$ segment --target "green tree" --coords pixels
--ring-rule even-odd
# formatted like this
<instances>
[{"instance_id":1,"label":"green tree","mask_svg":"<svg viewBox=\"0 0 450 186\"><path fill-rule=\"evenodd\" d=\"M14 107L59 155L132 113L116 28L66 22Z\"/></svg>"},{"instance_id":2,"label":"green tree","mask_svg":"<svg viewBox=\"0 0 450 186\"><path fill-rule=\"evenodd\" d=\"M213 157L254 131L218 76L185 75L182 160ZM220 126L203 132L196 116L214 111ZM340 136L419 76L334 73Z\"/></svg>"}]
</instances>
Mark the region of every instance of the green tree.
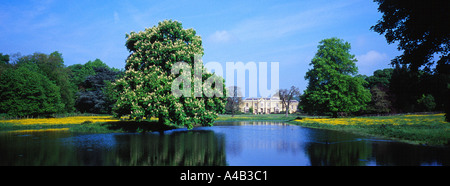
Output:
<instances>
[{"instance_id":1,"label":"green tree","mask_svg":"<svg viewBox=\"0 0 450 186\"><path fill-rule=\"evenodd\" d=\"M109 66L99 59L95 59L94 61L89 61L84 64L85 65L79 64L75 64L67 67L71 72L71 78L70 78L73 83L74 84L80 88L84 88L83 85L84 82L88 76L92 76L96 75L96 73L95 69L98 68L105 68L110 71L119 72L119 70L114 68L110 68Z\"/></svg>"},{"instance_id":2,"label":"green tree","mask_svg":"<svg viewBox=\"0 0 450 186\"><path fill-rule=\"evenodd\" d=\"M376 25L370 28L381 35L383 33L388 43L398 42L398 49L403 50L403 54L397 57L393 60L393 64L398 65L407 65L413 71L417 71L420 67L424 66L428 69L434 64L433 57L434 54L440 54L440 61L449 56L450 40L450 27L446 24L450 22L450 13L447 8L450 7L450 1L446 0L435 0L431 1L419 0L375 0L379 5L378 9L383 15Z\"/></svg>"},{"instance_id":3,"label":"green tree","mask_svg":"<svg viewBox=\"0 0 450 186\"><path fill-rule=\"evenodd\" d=\"M70 76L70 80L73 84L79 88L82 84L87 76L92 75L94 74L92 72L92 74L90 73L86 70L84 65L80 64L76 64L66 67L71 71Z\"/></svg>"},{"instance_id":4,"label":"green tree","mask_svg":"<svg viewBox=\"0 0 450 186\"><path fill-rule=\"evenodd\" d=\"M65 67L63 58L61 53L55 51L49 55L41 53L37 53L19 58L16 64L17 67L26 66L30 69L35 68L34 63L37 67L37 71L45 76L51 81L52 81L60 88L61 100L64 105L64 110L61 112L73 112L74 110L75 96L76 88L70 80L70 70Z\"/></svg>"},{"instance_id":5,"label":"green tree","mask_svg":"<svg viewBox=\"0 0 450 186\"><path fill-rule=\"evenodd\" d=\"M386 90L384 86L380 85L375 85L370 88L370 90L372 97L371 102L368 104L367 108L367 112L370 113L375 113L379 114L384 113L388 113L391 111L391 107L392 105Z\"/></svg>"},{"instance_id":6,"label":"green tree","mask_svg":"<svg viewBox=\"0 0 450 186\"><path fill-rule=\"evenodd\" d=\"M435 109L436 105L434 97L430 94L425 95L424 93L417 101L418 106L420 111L428 111L426 112L433 111Z\"/></svg>"},{"instance_id":7,"label":"green tree","mask_svg":"<svg viewBox=\"0 0 450 186\"><path fill-rule=\"evenodd\" d=\"M203 55L203 50L201 38L196 33L193 29L183 29L181 23L176 21L166 20L151 28L148 28L138 33L132 32L126 35L126 46L131 53L126 62L124 78L119 79L113 84L116 90L119 94L119 98L113 110L116 117L128 115L137 121L141 121L146 117L157 117L159 120L159 124L173 124L190 128L197 124L208 126L212 125L218 114L224 112L226 102L225 85L222 78L223 87L216 84L214 91L218 91L222 90L221 95L214 94L212 97L206 96L197 97L198 92L195 88L195 81L180 83L180 87L187 87L191 84L192 89L182 89L187 92L190 92L189 96L183 95L180 97L174 95L172 91L172 82L177 79L176 74L172 73L174 64L178 62L184 62L194 68L182 72L178 78L185 77L203 82L210 78L220 78L213 74L207 73L202 64L199 69L194 66L195 55ZM199 72L203 72L200 77L194 76ZM205 95L212 92L204 92Z\"/></svg>"},{"instance_id":8,"label":"green tree","mask_svg":"<svg viewBox=\"0 0 450 186\"><path fill-rule=\"evenodd\" d=\"M398 67L394 69L389 86L394 98L393 99L393 103L398 112L414 112L415 110L416 102L420 94L419 89L420 84L419 83L420 78L418 73L413 72L407 68L402 67L402 68Z\"/></svg>"},{"instance_id":9,"label":"green tree","mask_svg":"<svg viewBox=\"0 0 450 186\"><path fill-rule=\"evenodd\" d=\"M83 112L104 114L105 113L111 113L114 102L107 94L109 93L107 87L112 82L118 77L119 73L111 70L109 68L101 67L97 67L93 69L97 72L93 75L86 78L83 84L84 90L80 90L77 94L77 99L75 105L78 111Z\"/></svg>"},{"instance_id":10,"label":"green tree","mask_svg":"<svg viewBox=\"0 0 450 186\"><path fill-rule=\"evenodd\" d=\"M122 73L120 70L110 67L98 58L93 61L89 61L84 64L76 64L66 67L71 70L70 78L71 82L77 87L77 97L75 102L75 106L77 110L81 112L98 113L112 113L112 106L117 100L117 95L115 94L110 83L116 79L118 74Z\"/></svg>"},{"instance_id":11,"label":"green tree","mask_svg":"<svg viewBox=\"0 0 450 186\"><path fill-rule=\"evenodd\" d=\"M392 76L393 70L392 68L385 68L387 69L378 70L374 71L373 75L366 78L364 79L368 82L368 86L369 88L377 85L384 87L389 88L390 81Z\"/></svg>"},{"instance_id":12,"label":"green tree","mask_svg":"<svg viewBox=\"0 0 450 186\"><path fill-rule=\"evenodd\" d=\"M0 53L0 64L9 64L10 58L10 56L8 55L3 55L3 53Z\"/></svg>"},{"instance_id":13,"label":"green tree","mask_svg":"<svg viewBox=\"0 0 450 186\"><path fill-rule=\"evenodd\" d=\"M62 111L65 105L61 101L60 88L42 74L32 70L24 66L16 69L11 69L6 71L0 75L0 112L9 114L11 116L38 116L43 115L45 116ZM34 64L30 64L31 67Z\"/></svg>"},{"instance_id":14,"label":"green tree","mask_svg":"<svg viewBox=\"0 0 450 186\"><path fill-rule=\"evenodd\" d=\"M378 70L374 71L373 75L368 77L363 78L368 82L366 88L370 89L372 97L371 102L369 102L367 108L366 113L374 113L379 114L384 113L388 113L392 111L392 104L393 96L391 95L390 86L392 75L394 70L391 68L385 68L387 69Z\"/></svg>"},{"instance_id":15,"label":"green tree","mask_svg":"<svg viewBox=\"0 0 450 186\"><path fill-rule=\"evenodd\" d=\"M441 77L435 94L444 97L436 97L436 100L444 104L443 106L438 105L439 108L444 107L446 114L446 120L450 122L450 99L448 99L450 91L450 82L446 77L450 72L449 68L450 64L450 27L448 23L450 22L450 11L447 10L450 5L450 1L446 0L435 0L431 1L419 0L375 0L379 6L378 10L383 14L381 19L370 29L384 36L389 44L398 43L398 49L404 51L401 55L392 60L392 64L400 67L397 68L406 68L410 69L412 73L416 73L424 66L423 70L428 72L437 62L436 69ZM448 82L441 81L445 80Z\"/></svg>"},{"instance_id":16,"label":"green tree","mask_svg":"<svg viewBox=\"0 0 450 186\"><path fill-rule=\"evenodd\" d=\"M434 88L435 94L435 98L438 104L437 107L444 110L446 114L446 119L449 123L450 121L450 95L450 82L450 56L447 56L445 60L442 60L437 64L436 68L436 72L434 78L435 79L431 81L436 85L437 88Z\"/></svg>"},{"instance_id":17,"label":"green tree","mask_svg":"<svg viewBox=\"0 0 450 186\"><path fill-rule=\"evenodd\" d=\"M4 71L10 67L11 67L10 62L9 64L10 58L10 56L8 55L3 55L1 52L0 54L0 75L1 75L3 71Z\"/></svg>"},{"instance_id":18,"label":"green tree","mask_svg":"<svg viewBox=\"0 0 450 186\"><path fill-rule=\"evenodd\" d=\"M355 112L365 108L366 104L370 101L370 94L369 90L365 89L363 85L367 83L361 76L351 76L357 74L357 68L355 64L356 60L354 55L350 54L351 47L349 43L337 38L323 39L318 47L318 51L310 64L313 68L306 73L305 79L309 81L308 87L301 98L302 109L309 114L330 114L334 117L338 117L338 113L344 113Z\"/></svg>"}]
</instances>

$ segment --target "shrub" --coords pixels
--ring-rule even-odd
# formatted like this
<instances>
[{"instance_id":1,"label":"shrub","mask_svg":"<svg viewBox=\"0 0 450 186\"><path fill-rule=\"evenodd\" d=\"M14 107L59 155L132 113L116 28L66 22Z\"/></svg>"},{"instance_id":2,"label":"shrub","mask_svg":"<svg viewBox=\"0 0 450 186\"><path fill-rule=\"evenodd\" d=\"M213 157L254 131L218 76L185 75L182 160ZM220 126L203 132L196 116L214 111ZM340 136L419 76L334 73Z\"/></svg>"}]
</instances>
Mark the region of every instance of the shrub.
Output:
<instances>
[{"instance_id":1,"label":"shrub","mask_svg":"<svg viewBox=\"0 0 450 186\"><path fill-rule=\"evenodd\" d=\"M434 97L430 94L425 95L424 93L417 101L419 111L433 111L435 109L436 105Z\"/></svg>"}]
</instances>

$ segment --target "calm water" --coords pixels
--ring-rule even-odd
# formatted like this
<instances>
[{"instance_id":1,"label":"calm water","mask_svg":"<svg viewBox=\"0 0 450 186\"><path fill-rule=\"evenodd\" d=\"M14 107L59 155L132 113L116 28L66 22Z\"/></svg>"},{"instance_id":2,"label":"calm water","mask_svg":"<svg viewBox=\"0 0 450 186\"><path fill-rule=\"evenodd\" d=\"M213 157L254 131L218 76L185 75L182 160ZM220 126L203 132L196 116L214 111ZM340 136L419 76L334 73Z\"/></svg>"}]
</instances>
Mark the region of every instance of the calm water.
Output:
<instances>
[{"instance_id":1,"label":"calm water","mask_svg":"<svg viewBox=\"0 0 450 186\"><path fill-rule=\"evenodd\" d=\"M65 131L19 133L15 132L0 132L0 166L22 165L29 166L125 166L167 165L187 165L252 166L279 166L356 165L368 166L385 165L442 165L446 166L450 165L450 149L412 145L386 140L365 137L334 131L312 129L275 122L217 122L215 127L201 127L188 131L184 129L180 129L169 131L162 135L158 133L78 134Z\"/></svg>"}]
</instances>

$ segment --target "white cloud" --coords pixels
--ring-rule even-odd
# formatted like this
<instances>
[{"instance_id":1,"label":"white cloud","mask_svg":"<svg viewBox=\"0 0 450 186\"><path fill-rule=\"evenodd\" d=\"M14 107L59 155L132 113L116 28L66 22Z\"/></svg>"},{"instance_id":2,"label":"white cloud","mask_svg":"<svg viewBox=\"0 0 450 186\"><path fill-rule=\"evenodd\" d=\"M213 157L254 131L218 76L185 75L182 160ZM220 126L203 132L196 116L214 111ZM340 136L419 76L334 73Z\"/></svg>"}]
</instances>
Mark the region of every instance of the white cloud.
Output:
<instances>
[{"instance_id":1,"label":"white cloud","mask_svg":"<svg viewBox=\"0 0 450 186\"><path fill-rule=\"evenodd\" d=\"M224 30L222 31L217 31L210 36L209 39L211 42L218 43L227 43L232 41L236 39L235 38L230 32Z\"/></svg>"},{"instance_id":2,"label":"white cloud","mask_svg":"<svg viewBox=\"0 0 450 186\"><path fill-rule=\"evenodd\" d=\"M376 51L372 50L365 54L358 56L357 55L358 63L365 66L367 66L374 65L381 62L385 62L388 58L387 54L383 53L380 53Z\"/></svg>"},{"instance_id":3,"label":"white cloud","mask_svg":"<svg viewBox=\"0 0 450 186\"><path fill-rule=\"evenodd\" d=\"M359 68L359 73L361 74L370 75L376 70L384 68L388 68L388 66L390 62L390 60L387 54L378 52L379 51L372 50L364 54L356 56L358 62L356 63Z\"/></svg>"}]
</instances>

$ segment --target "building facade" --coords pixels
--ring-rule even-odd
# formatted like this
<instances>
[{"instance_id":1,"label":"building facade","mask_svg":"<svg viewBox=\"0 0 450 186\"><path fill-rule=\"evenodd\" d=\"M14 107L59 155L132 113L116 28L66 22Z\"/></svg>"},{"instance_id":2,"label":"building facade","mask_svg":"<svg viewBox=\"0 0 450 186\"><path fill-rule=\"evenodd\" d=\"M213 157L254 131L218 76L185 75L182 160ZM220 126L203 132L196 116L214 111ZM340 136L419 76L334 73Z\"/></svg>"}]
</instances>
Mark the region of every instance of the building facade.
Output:
<instances>
[{"instance_id":1,"label":"building facade","mask_svg":"<svg viewBox=\"0 0 450 186\"><path fill-rule=\"evenodd\" d=\"M273 96L275 97L265 98L247 98L243 100L241 105L240 106L240 110L244 113L249 113L251 109L249 108L253 108L253 114L259 114L284 113L285 109L279 97ZM289 109L289 113L293 113L297 111L298 104L298 100L291 100L290 102Z\"/></svg>"}]
</instances>

